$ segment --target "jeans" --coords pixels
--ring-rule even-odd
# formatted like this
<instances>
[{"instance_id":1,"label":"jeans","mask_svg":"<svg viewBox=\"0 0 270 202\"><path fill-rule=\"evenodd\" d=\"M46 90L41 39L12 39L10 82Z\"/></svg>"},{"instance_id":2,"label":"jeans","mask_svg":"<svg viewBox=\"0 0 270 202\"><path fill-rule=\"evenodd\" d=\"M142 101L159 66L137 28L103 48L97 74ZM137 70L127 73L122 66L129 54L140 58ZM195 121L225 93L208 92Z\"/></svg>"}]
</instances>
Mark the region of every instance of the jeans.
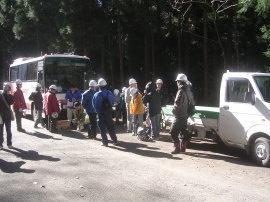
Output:
<instances>
[{"instance_id":1,"label":"jeans","mask_svg":"<svg viewBox=\"0 0 270 202\"><path fill-rule=\"evenodd\" d=\"M159 137L160 129L160 114L158 114L152 117L150 117L151 123L151 136L154 137Z\"/></svg>"},{"instance_id":2,"label":"jeans","mask_svg":"<svg viewBox=\"0 0 270 202\"><path fill-rule=\"evenodd\" d=\"M36 118L35 116L36 120L34 125L36 128L39 123L43 126L45 125L42 117L42 110L35 110L35 112Z\"/></svg>"},{"instance_id":3,"label":"jeans","mask_svg":"<svg viewBox=\"0 0 270 202\"><path fill-rule=\"evenodd\" d=\"M174 119L172 123L170 132L172 140L174 143L178 143L180 142L179 138L179 134L180 132L180 136L181 140L186 141L188 140L189 132L187 130L187 121L188 117L174 117Z\"/></svg>"},{"instance_id":4,"label":"jeans","mask_svg":"<svg viewBox=\"0 0 270 202\"><path fill-rule=\"evenodd\" d=\"M106 133L106 129L108 129L108 132L110 136L112 141L116 143L117 141L117 139L115 131L114 123L111 114L105 115L100 115L99 113L98 117L98 121L97 119L98 126L101 134L103 144L108 144L108 139Z\"/></svg>"},{"instance_id":5,"label":"jeans","mask_svg":"<svg viewBox=\"0 0 270 202\"><path fill-rule=\"evenodd\" d=\"M96 119L97 114L95 113L89 113L91 112L87 113L89 117L90 122L88 130L88 136L91 137L96 137L97 135L96 126L97 128L97 117Z\"/></svg>"},{"instance_id":6,"label":"jeans","mask_svg":"<svg viewBox=\"0 0 270 202\"><path fill-rule=\"evenodd\" d=\"M14 110L16 119L17 129L18 130L22 129L21 120L23 115L22 112L21 112L18 110Z\"/></svg>"},{"instance_id":7,"label":"jeans","mask_svg":"<svg viewBox=\"0 0 270 202\"><path fill-rule=\"evenodd\" d=\"M3 124L0 124L0 146L3 146L4 138L4 132L3 134L4 125L5 125L7 137L7 145L10 146L12 145L12 140L11 125L11 118L2 118L3 120Z\"/></svg>"}]
</instances>

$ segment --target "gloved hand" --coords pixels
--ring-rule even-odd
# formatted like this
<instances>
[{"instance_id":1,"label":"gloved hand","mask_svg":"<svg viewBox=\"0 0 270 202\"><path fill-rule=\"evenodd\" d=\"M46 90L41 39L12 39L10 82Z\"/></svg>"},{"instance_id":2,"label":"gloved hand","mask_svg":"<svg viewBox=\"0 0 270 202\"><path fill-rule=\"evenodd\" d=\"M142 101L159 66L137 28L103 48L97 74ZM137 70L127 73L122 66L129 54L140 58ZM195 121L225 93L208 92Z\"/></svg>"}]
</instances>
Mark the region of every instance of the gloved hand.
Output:
<instances>
[{"instance_id":1,"label":"gloved hand","mask_svg":"<svg viewBox=\"0 0 270 202\"><path fill-rule=\"evenodd\" d=\"M19 108L19 112L22 112L22 108Z\"/></svg>"}]
</instances>

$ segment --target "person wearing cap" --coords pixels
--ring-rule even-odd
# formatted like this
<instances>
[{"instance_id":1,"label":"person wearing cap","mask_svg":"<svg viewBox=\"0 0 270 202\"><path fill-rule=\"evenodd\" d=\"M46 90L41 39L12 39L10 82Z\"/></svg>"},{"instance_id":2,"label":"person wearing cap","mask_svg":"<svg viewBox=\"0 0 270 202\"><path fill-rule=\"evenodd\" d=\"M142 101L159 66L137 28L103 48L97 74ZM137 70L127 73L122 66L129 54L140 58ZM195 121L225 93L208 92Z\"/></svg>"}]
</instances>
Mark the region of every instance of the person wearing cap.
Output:
<instances>
[{"instance_id":1,"label":"person wearing cap","mask_svg":"<svg viewBox=\"0 0 270 202\"><path fill-rule=\"evenodd\" d=\"M60 114L61 112L57 98L55 94L56 94L57 90L57 86L55 85L51 85L49 88L48 92L44 95L44 110L46 115L47 125L46 125L48 130L53 133L55 133L57 132L56 128L57 122L57 116L56 118L55 114Z\"/></svg>"},{"instance_id":2,"label":"person wearing cap","mask_svg":"<svg viewBox=\"0 0 270 202\"><path fill-rule=\"evenodd\" d=\"M137 81L133 78L132 77L129 81L129 85L131 85L126 89L125 96L126 109L127 113L127 131L129 134L132 130L132 118L133 118L130 113L130 103L132 96L130 94L130 89L133 88L137 88Z\"/></svg>"},{"instance_id":3,"label":"person wearing cap","mask_svg":"<svg viewBox=\"0 0 270 202\"><path fill-rule=\"evenodd\" d=\"M21 91L22 85L22 81L19 79L17 79L16 82L16 91L14 93L14 100L13 109L15 113L17 127L17 131L24 132L25 132L25 129L22 128L21 120L23 115L23 110L25 110L27 109L25 101L22 90Z\"/></svg>"},{"instance_id":4,"label":"person wearing cap","mask_svg":"<svg viewBox=\"0 0 270 202\"><path fill-rule=\"evenodd\" d=\"M98 86L96 81L94 80L90 80L89 85L89 90L83 93L82 98L82 105L85 109L87 114L88 114L90 122L88 129L88 138L91 138L96 139L97 133L96 129L97 127L97 117L96 119L97 114L92 103L94 95L96 92Z\"/></svg>"},{"instance_id":5,"label":"person wearing cap","mask_svg":"<svg viewBox=\"0 0 270 202\"><path fill-rule=\"evenodd\" d=\"M120 112L120 117L122 114L122 122L123 126L126 126L127 118L127 114L125 102L125 92L127 88L125 87L122 88L122 93L120 95L120 100L119 104Z\"/></svg>"},{"instance_id":6,"label":"person wearing cap","mask_svg":"<svg viewBox=\"0 0 270 202\"><path fill-rule=\"evenodd\" d=\"M118 89L114 89L113 93L114 95L114 99L115 115L115 123L118 124L119 124L119 118L121 114L120 107L120 96L119 91Z\"/></svg>"},{"instance_id":7,"label":"person wearing cap","mask_svg":"<svg viewBox=\"0 0 270 202\"><path fill-rule=\"evenodd\" d=\"M163 82L161 79L157 79L156 84L156 88L157 86L156 90L160 95L161 102L161 106L165 106L168 103L169 99L168 93L166 88L164 87Z\"/></svg>"},{"instance_id":8,"label":"person wearing cap","mask_svg":"<svg viewBox=\"0 0 270 202\"><path fill-rule=\"evenodd\" d=\"M138 127L139 126L143 128L143 122L144 106L142 100L142 95L139 93L137 88L131 88L130 91L130 96L132 96L130 103L130 113L133 117L133 136L137 134L137 132L136 130Z\"/></svg>"},{"instance_id":9,"label":"person wearing cap","mask_svg":"<svg viewBox=\"0 0 270 202\"><path fill-rule=\"evenodd\" d=\"M151 81L147 83L147 84L145 87L146 91L145 95L143 97L143 103L147 105L148 105L148 113L151 124L151 138L154 139L158 139L160 134L160 120L161 106L161 102L160 95L156 90L156 85Z\"/></svg>"},{"instance_id":10,"label":"person wearing cap","mask_svg":"<svg viewBox=\"0 0 270 202\"><path fill-rule=\"evenodd\" d=\"M174 99L174 104L172 112L174 117L171 127L170 132L172 140L174 144L174 150L170 153L175 154L182 152L185 152L186 149L189 132L187 130L188 109L189 101L188 96L186 92L187 88L187 83L186 85L187 80L187 76L184 74L178 74L176 80L178 88L178 89L175 100ZM179 132L180 134L180 141L179 138Z\"/></svg>"},{"instance_id":11,"label":"person wearing cap","mask_svg":"<svg viewBox=\"0 0 270 202\"><path fill-rule=\"evenodd\" d=\"M33 101L34 102L35 112L33 116L35 121L34 128L38 128L38 124L40 123L44 129L45 125L45 124L42 117L43 103L43 98L41 92L40 93L41 88L41 84L37 83L36 86L36 91L32 92L28 99Z\"/></svg>"},{"instance_id":12,"label":"person wearing cap","mask_svg":"<svg viewBox=\"0 0 270 202\"><path fill-rule=\"evenodd\" d=\"M75 117L76 109L75 111L74 103L77 102L81 102L82 98L82 95L80 91L76 89L76 87L73 83L72 85L71 83L70 88L66 93L65 98L68 102L67 103L67 118L70 122L70 123L72 122L72 118Z\"/></svg>"},{"instance_id":13,"label":"person wearing cap","mask_svg":"<svg viewBox=\"0 0 270 202\"><path fill-rule=\"evenodd\" d=\"M11 113L14 113L11 111L10 104L11 106L14 102L14 98L13 95L10 94L11 89L11 85L8 81L6 84L5 82L3 88L3 92L0 96L0 150L3 149L4 135L3 131L4 129L4 125L5 125L7 137L7 144L8 148L12 149L13 148L12 143L11 121Z\"/></svg>"},{"instance_id":14,"label":"person wearing cap","mask_svg":"<svg viewBox=\"0 0 270 202\"><path fill-rule=\"evenodd\" d=\"M101 77L98 81L99 91L94 94L93 101L93 105L96 112L98 116L97 122L99 127L102 139L101 147L102 146L108 147L108 138L106 134L106 130L107 128L112 141L113 141L113 145L117 145L120 143L118 143L116 134L114 124L112 117L112 111L111 107L113 106L114 102L114 96L112 92L106 89L107 81L102 78ZM103 102L104 99L108 99L110 106L110 110L105 110L101 108L106 106L102 105L104 104L106 100Z\"/></svg>"}]
</instances>

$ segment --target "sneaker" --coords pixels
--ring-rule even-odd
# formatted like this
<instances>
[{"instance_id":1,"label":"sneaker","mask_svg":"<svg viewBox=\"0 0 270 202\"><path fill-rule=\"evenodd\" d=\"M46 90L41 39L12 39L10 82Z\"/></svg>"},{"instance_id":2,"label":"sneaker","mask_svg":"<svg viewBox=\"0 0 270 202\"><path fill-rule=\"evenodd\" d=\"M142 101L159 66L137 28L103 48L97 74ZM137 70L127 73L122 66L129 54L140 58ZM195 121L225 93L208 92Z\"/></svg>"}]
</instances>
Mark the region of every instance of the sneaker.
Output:
<instances>
[{"instance_id":1,"label":"sneaker","mask_svg":"<svg viewBox=\"0 0 270 202\"><path fill-rule=\"evenodd\" d=\"M108 147L108 144L102 143L99 145L103 146Z\"/></svg>"},{"instance_id":2,"label":"sneaker","mask_svg":"<svg viewBox=\"0 0 270 202\"><path fill-rule=\"evenodd\" d=\"M11 145L9 145L8 147L9 149L13 149L15 148Z\"/></svg>"},{"instance_id":3,"label":"sneaker","mask_svg":"<svg viewBox=\"0 0 270 202\"><path fill-rule=\"evenodd\" d=\"M25 132L25 129L21 128L16 130L20 132Z\"/></svg>"},{"instance_id":4,"label":"sneaker","mask_svg":"<svg viewBox=\"0 0 270 202\"><path fill-rule=\"evenodd\" d=\"M38 129L39 127L38 126L34 126L34 128Z\"/></svg>"},{"instance_id":5,"label":"sneaker","mask_svg":"<svg viewBox=\"0 0 270 202\"><path fill-rule=\"evenodd\" d=\"M113 142L112 144L115 146L120 145L120 143L118 142Z\"/></svg>"}]
</instances>

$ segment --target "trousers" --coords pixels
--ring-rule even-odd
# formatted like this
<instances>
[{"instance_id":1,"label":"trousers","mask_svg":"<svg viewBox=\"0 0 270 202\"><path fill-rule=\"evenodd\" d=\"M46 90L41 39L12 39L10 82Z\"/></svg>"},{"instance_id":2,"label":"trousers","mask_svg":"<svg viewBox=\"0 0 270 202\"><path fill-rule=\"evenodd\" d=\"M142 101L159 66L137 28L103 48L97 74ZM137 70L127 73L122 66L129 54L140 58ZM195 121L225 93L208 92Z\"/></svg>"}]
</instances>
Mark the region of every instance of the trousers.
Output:
<instances>
[{"instance_id":1,"label":"trousers","mask_svg":"<svg viewBox=\"0 0 270 202\"><path fill-rule=\"evenodd\" d=\"M187 130L187 121L188 117L174 117L171 127L171 128L170 132L172 140L174 143L178 143L180 142L179 137L179 133L180 135L180 139L184 141L186 141L188 140L189 132Z\"/></svg>"},{"instance_id":2,"label":"trousers","mask_svg":"<svg viewBox=\"0 0 270 202\"><path fill-rule=\"evenodd\" d=\"M11 118L2 118L3 122L3 124L0 124L0 146L3 146L4 139L4 135L3 131L4 129L4 125L5 125L7 137L7 144L8 146L12 145L12 140L11 125Z\"/></svg>"},{"instance_id":3,"label":"trousers","mask_svg":"<svg viewBox=\"0 0 270 202\"><path fill-rule=\"evenodd\" d=\"M97 117L96 119L97 114L96 113L92 113L90 112L88 113L87 113L89 117L90 122L88 130L88 136L91 137L96 137L97 135L97 130L96 132L97 124Z\"/></svg>"},{"instance_id":4,"label":"trousers","mask_svg":"<svg viewBox=\"0 0 270 202\"><path fill-rule=\"evenodd\" d=\"M117 142L117 137L115 131L114 123L111 114L105 115L98 114L98 119L97 121L98 125L101 135L103 144L108 144L108 138L106 134L106 129L107 129L112 141L115 142Z\"/></svg>"}]
</instances>

